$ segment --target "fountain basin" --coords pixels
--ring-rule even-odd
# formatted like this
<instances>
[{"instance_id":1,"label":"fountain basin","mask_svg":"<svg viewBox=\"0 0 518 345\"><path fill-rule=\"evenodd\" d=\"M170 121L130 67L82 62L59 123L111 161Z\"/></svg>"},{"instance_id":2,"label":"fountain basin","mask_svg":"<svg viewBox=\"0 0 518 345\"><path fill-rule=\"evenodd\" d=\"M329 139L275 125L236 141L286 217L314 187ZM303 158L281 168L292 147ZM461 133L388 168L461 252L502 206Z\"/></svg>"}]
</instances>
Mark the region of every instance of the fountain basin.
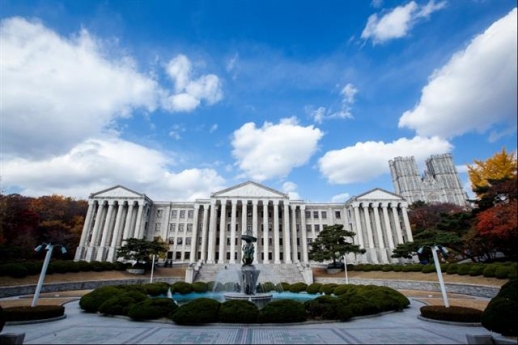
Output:
<instances>
[{"instance_id":1,"label":"fountain basin","mask_svg":"<svg viewBox=\"0 0 518 345\"><path fill-rule=\"evenodd\" d=\"M244 300L249 301L253 303L260 309L261 309L272 300L272 294L268 293L260 293L252 295L247 295L242 293L234 292L223 293L225 300Z\"/></svg>"}]
</instances>

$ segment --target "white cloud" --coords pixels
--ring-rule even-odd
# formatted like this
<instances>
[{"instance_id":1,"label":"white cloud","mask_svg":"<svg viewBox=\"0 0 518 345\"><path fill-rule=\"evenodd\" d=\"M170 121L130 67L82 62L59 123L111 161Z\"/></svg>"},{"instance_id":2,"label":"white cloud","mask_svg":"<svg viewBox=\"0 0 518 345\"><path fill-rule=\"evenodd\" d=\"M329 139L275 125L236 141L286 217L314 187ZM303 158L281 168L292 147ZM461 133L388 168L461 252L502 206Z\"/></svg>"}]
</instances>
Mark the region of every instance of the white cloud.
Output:
<instances>
[{"instance_id":1,"label":"white cloud","mask_svg":"<svg viewBox=\"0 0 518 345\"><path fill-rule=\"evenodd\" d=\"M355 101L355 96L358 91L353 84L349 83L339 92L342 98L340 108L339 110L335 111L331 109L327 109L324 107L318 107L316 110L310 107L306 107L306 111L309 115L315 122L319 124L328 119L352 119L353 117L351 112L351 108Z\"/></svg>"},{"instance_id":2,"label":"white cloud","mask_svg":"<svg viewBox=\"0 0 518 345\"><path fill-rule=\"evenodd\" d=\"M282 190L283 192L288 194L289 198L292 200L301 200L300 195L296 191L298 187L295 183L289 181L285 181L282 186Z\"/></svg>"},{"instance_id":3,"label":"white cloud","mask_svg":"<svg viewBox=\"0 0 518 345\"><path fill-rule=\"evenodd\" d=\"M351 196L350 195L349 193L343 193L341 194L335 195L331 198L331 202L336 203L344 203L348 200L349 200Z\"/></svg>"},{"instance_id":4,"label":"white cloud","mask_svg":"<svg viewBox=\"0 0 518 345\"><path fill-rule=\"evenodd\" d=\"M394 39L405 37L412 28L419 20L428 18L432 13L445 7L447 3L444 1L437 3L433 0L431 0L425 5L420 7L416 2L412 1L403 6L399 6L388 12L379 19L377 13L370 16L361 36L364 39L372 39L374 44L381 43Z\"/></svg>"},{"instance_id":5,"label":"white cloud","mask_svg":"<svg viewBox=\"0 0 518 345\"><path fill-rule=\"evenodd\" d=\"M20 188L23 195L33 196L57 194L80 198L85 198L92 192L101 190L120 184L137 191L145 193L155 200L193 200L198 197L208 197L213 190L223 186L224 179L211 169L190 169L178 172L172 172L167 167L173 163L170 157L161 152L113 137L99 139L90 139L76 146L67 153L53 158L34 161L22 158L1 161L2 169L2 182L6 188Z\"/></svg>"},{"instance_id":6,"label":"white cloud","mask_svg":"<svg viewBox=\"0 0 518 345\"><path fill-rule=\"evenodd\" d=\"M388 161L399 156L414 156L416 160L424 160L432 154L437 154L437 152L446 153L451 151L452 145L446 141L437 137L429 138L419 137L415 137L411 139L402 138L390 143L378 142L371 141L358 143L354 146L348 147L338 150L329 151L319 159L318 165L321 173L331 184L346 184L366 182L390 171Z\"/></svg>"},{"instance_id":7,"label":"white cloud","mask_svg":"<svg viewBox=\"0 0 518 345\"><path fill-rule=\"evenodd\" d=\"M433 73L427 85L423 88L421 98L417 106L412 110L406 111L399 120L399 127L406 127L416 130L418 135L427 136L437 135L445 138L449 138L473 131L484 132L496 124L507 123L516 131L517 98L517 12L516 8L507 15L493 24L482 34L474 38L466 49L453 55L446 65Z\"/></svg>"},{"instance_id":8,"label":"white cloud","mask_svg":"<svg viewBox=\"0 0 518 345\"><path fill-rule=\"evenodd\" d=\"M192 65L189 59L184 55L180 55L170 60L166 68L167 73L174 82L176 94L170 95L164 105L165 107L174 111L183 111L188 112L194 110L202 101L206 101L209 105L217 102L222 99L223 95L221 82L217 76L213 74L203 75L196 79L193 79Z\"/></svg>"},{"instance_id":9,"label":"white cloud","mask_svg":"<svg viewBox=\"0 0 518 345\"><path fill-rule=\"evenodd\" d=\"M233 149L232 154L237 161L236 164L246 176L260 182L264 180L277 177L281 178L286 176L293 168L305 165L317 149L317 145L323 134L320 130L311 126L304 127L299 125L296 118L281 119L277 125L266 121L261 128L256 128L255 123L247 123L234 132L232 140Z\"/></svg>"}]
</instances>

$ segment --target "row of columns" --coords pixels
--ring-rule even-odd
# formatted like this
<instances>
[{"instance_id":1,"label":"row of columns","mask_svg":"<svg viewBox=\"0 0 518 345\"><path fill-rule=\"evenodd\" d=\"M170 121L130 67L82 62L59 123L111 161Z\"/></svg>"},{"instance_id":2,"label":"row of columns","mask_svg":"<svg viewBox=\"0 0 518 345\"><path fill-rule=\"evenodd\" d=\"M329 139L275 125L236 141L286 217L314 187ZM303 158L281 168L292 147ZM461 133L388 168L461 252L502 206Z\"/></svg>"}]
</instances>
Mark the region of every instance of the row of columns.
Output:
<instances>
[{"instance_id":1,"label":"row of columns","mask_svg":"<svg viewBox=\"0 0 518 345\"><path fill-rule=\"evenodd\" d=\"M124 239L131 238L143 238L145 234L143 225L147 203L145 200L100 200L90 199L89 205L78 249L77 248L75 260L96 261L108 261L112 262L116 260L116 250Z\"/></svg>"}]
</instances>

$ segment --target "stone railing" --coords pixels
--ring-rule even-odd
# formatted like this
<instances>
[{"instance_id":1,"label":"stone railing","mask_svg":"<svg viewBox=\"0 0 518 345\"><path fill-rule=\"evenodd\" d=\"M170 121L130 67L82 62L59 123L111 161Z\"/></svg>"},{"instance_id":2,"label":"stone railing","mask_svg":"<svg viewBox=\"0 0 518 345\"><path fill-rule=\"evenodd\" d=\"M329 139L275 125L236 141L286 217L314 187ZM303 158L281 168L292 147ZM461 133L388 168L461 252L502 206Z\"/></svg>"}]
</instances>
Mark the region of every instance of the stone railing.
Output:
<instances>
[{"instance_id":1,"label":"stone railing","mask_svg":"<svg viewBox=\"0 0 518 345\"><path fill-rule=\"evenodd\" d=\"M400 280L363 279L353 278L348 278L349 284L361 285L372 285L385 286L399 290L414 290L437 291L441 291L439 282L422 281ZM491 298L495 297L500 290L499 286L453 283L445 283L445 286L448 293L468 295L480 297ZM326 278L320 277L315 279L315 282L322 283L330 283L345 284L345 277L335 278Z\"/></svg>"}]
</instances>

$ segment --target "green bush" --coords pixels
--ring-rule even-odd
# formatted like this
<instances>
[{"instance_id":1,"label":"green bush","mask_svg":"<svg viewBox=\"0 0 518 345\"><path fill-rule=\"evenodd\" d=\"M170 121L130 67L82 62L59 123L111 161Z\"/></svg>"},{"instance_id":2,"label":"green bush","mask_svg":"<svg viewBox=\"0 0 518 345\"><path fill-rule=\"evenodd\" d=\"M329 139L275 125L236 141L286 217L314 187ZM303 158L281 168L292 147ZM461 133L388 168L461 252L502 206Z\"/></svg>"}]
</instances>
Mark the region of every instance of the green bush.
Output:
<instances>
[{"instance_id":1,"label":"green bush","mask_svg":"<svg viewBox=\"0 0 518 345\"><path fill-rule=\"evenodd\" d=\"M465 307L455 306L446 307L444 306L424 306L420 308L420 310L422 316L429 319L446 321L459 322L480 322L481 320L482 311L477 309Z\"/></svg>"},{"instance_id":2,"label":"green bush","mask_svg":"<svg viewBox=\"0 0 518 345\"><path fill-rule=\"evenodd\" d=\"M353 266L352 270L357 271L363 271L363 266L365 265L361 264L357 264Z\"/></svg>"},{"instance_id":3,"label":"green bush","mask_svg":"<svg viewBox=\"0 0 518 345\"><path fill-rule=\"evenodd\" d=\"M510 270L508 266L498 266L495 271L495 277L499 279L507 279Z\"/></svg>"},{"instance_id":4,"label":"green bush","mask_svg":"<svg viewBox=\"0 0 518 345\"><path fill-rule=\"evenodd\" d=\"M124 293L124 291L116 287L112 286L105 286L96 289L93 291L82 296L79 303L80 306L84 311L94 313L98 312L100 305L110 298L120 295Z\"/></svg>"},{"instance_id":5,"label":"green bush","mask_svg":"<svg viewBox=\"0 0 518 345\"><path fill-rule=\"evenodd\" d=\"M13 278L23 278L27 276L28 272L27 268L22 264L18 263L6 263L8 264L1 265L1 267L0 271L1 271L3 275L12 277Z\"/></svg>"},{"instance_id":6,"label":"green bush","mask_svg":"<svg viewBox=\"0 0 518 345\"><path fill-rule=\"evenodd\" d=\"M78 265L80 271L87 272L92 271L93 269L92 264L91 266L90 262L82 261L78 261L77 263L77 267Z\"/></svg>"},{"instance_id":7,"label":"green bush","mask_svg":"<svg viewBox=\"0 0 518 345\"><path fill-rule=\"evenodd\" d=\"M324 295L316 298L305 302L304 307L309 317L309 318L317 320L335 320L339 319L338 312L342 304L342 301L336 297Z\"/></svg>"},{"instance_id":8,"label":"green bush","mask_svg":"<svg viewBox=\"0 0 518 345\"><path fill-rule=\"evenodd\" d=\"M384 264L386 265L383 265L381 270L384 272L389 272L394 270L394 266L389 264Z\"/></svg>"},{"instance_id":9,"label":"green bush","mask_svg":"<svg viewBox=\"0 0 518 345\"><path fill-rule=\"evenodd\" d=\"M512 279L501 287L499 292L490 302L484 311L481 318L482 326L491 331L499 333L506 336L518 336L518 279Z\"/></svg>"},{"instance_id":10,"label":"green bush","mask_svg":"<svg viewBox=\"0 0 518 345\"><path fill-rule=\"evenodd\" d=\"M155 296L166 295L170 287L171 286L167 283L163 282L157 282L153 283L148 283L144 285L143 286L146 291L147 294L151 296Z\"/></svg>"},{"instance_id":11,"label":"green bush","mask_svg":"<svg viewBox=\"0 0 518 345\"><path fill-rule=\"evenodd\" d=\"M371 302L367 297L357 294L344 294L339 297L342 301L342 303L348 307L354 316L363 316L368 315L375 314L381 311L381 309Z\"/></svg>"},{"instance_id":12,"label":"green bush","mask_svg":"<svg viewBox=\"0 0 518 345\"><path fill-rule=\"evenodd\" d=\"M194 282L191 284L194 292L199 293L204 293L208 291L208 284L204 282Z\"/></svg>"},{"instance_id":13,"label":"green bush","mask_svg":"<svg viewBox=\"0 0 518 345\"><path fill-rule=\"evenodd\" d=\"M393 271L396 272L400 272L402 271L404 266L400 264L397 264L393 266Z\"/></svg>"},{"instance_id":14,"label":"green bush","mask_svg":"<svg viewBox=\"0 0 518 345\"><path fill-rule=\"evenodd\" d=\"M320 283L313 283L309 285L306 290L308 294L315 294L319 293L320 289L322 286L322 284Z\"/></svg>"},{"instance_id":15,"label":"green bush","mask_svg":"<svg viewBox=\"0 0 518 345\"><path fill-rule=\"evenodd\" d=\"M101 304L98 309L99 312L105 315L121 315L128 316L128 311L131 305L133 305L138 302L133 298L126 294L115 296L108 299Z\"/></svg>"},{"instance_id":16,"label":"green bush","mask_svg":"<svg viewBox=\"0 0 518 345\"><path fill-rule=\"evenodd\" d=\"M65 274L69 272L69 266L67 262L65 261L51 261L48 267L52 269L54 273Z\"/></svg>"},{"instance_id":17,"label":"green bush","mask_svg":"<svg viewBox=\"0 0 518 345\"><path fill-rule=\"evenodd\" d=\"M495 277L495 273L497 266L498 265L490 264L486 266L483 271L483 276L486 277L490 278Z\"/></svg>"},{"instance_id":18,"label":"green bush","mask_svg":"<svg viewBox=\"0 0 518 345\"><path fill-rule=\"evenodd\" d=\"M143 285L135 284L130 284L128 285L122 284L114 286L125 293L132 292L137 292L147 297L147 291L144 287Z\"/></svg>"},{"instance_id":19,"label":"green bush","mask_svg":"<svg viewBox=\"0 0 518 345\"><path fill-rule=\"evenodd\" d=\"M58 305L42 305L33 307L28 306L10 307L3 309L5 321L9 322L20 321L27 321L48 319L63 316L65 311L65 307Z\"/></svg>"},{"instance_id":20,"label":"green bush","mask_svg":"<svg viewBox=\"0 0 518 345\"><path fill-rule=\"evenodd\" d=\"M457 274L458 269L459 265L455 263L451 263L448 267L446 271L447 274Z\"/></svg>"},{"instance_id":21,"label":"green bush","mask_svg":"<svg viewBox=\"0 0 518 345\"><path fill-rule=\"evenodd\" d=\"M90 261L91 271L100 272L105 270L105 266L102 262L96 261L92 261L91 263Z\"/></svg>"},{"instance_id":22,"label":"green bush","mask_svg":"<svg viewBox=\"0 0 518 345\"><path fill-rule=\"evenodd\" d=\"M289 290L290 292L295 293L305 292L307 288L307 284L306 284L302 282L296 282L298 283L291 284Z\"/></svg>"},{"instance_id":23,"label":"green bush","mask_svg":"<svg viewBox=\"0 0 518 345\"><path fill-rule=\"evenodd\" d=\"M199 324L217 322L220 303L214 299L206 298L197 298L186 304L179 307L170 317L176 324Z\"/></svg>"},{"instance_id":24,"label":"green bush","mask_svg":"<svg viewBox=\"0 0 518 345\"><path fill-rule=\"evenodd\" d=\"M258 323L278 323L301 322L306 320L306 314L304 306L302 303L292 300L286 299L281 300L273 301L264 306L259 312L258 319Z\"/></svg>"},{"instance_id":25,"label":"green bush","mask_svg":"<svg viewBox=\"0 0 518 345\"><path fill-rule=\"evenodd\" d=\"M329 295L333 294L334 290L338 285L339 284L331 283L326 283L328 284L323 284L320 290L320 293L327 295Z\"/></svg>"},{"instance_id":26,"label":"green bush","mask_svg":"<svg viewBox=\"0 0 518 345\"><path fill-rule=\"evenodd\" d=\"M252 302L244 300L228 300L221 304L218 314L218 318L220 322L227 323L244 323L248 324L257 322L259 311L258 307Z\"/></svg>"},{"instance_id":27,"label":"green bush","mask_svg":"<svg viewBox=\"0 0 518 345\"><path fill-rule=\"evenodd\" d=\"M461 264L458 266L457 273L459 275L468 275L471 269L471 266L473 265L467 264Z\"/></svg>"},{"instance_id":28,"label":"green bush","mask_svg":"<svg viewBox=\"0 0 518 345\"><path fill-rule=\"evenodd\" d=\"M343 295L347 293L351 293L355 291L357 287L356 285L350 284L340 284L342 285L338 285L333 291L333 294L337 296L339 296Z\"/></svg>"},{"instance_id":29,"label":"green bush","mask_svg":"<svg viewBox=\"0 0 518 345\"><path fill-rule=\"evenodd\" d=\"M476 265L472 265L471 270L470 268L469 275L472 276L478 276L482 275L485 268L485 265L481 264L474 264Z\"/></svg>"},{"instance_id":30,"label":"green bush","mask_svg":"<svg viewBox=\"0 0 518 345\"><path fill-rule=\"evenodd\" d=\"M180 281L176 281L171 287L172 293L188 294L189 293L193 291L192 285L189 283Z\"/></svg>"},{"instance_id":31,"label":"green bush","mask_svg":"<svg viewBox=\"0 0 518 345\"><path fill-rule=\"evenodd\" d=\"M422 267L422 273L426 273L425 274L436 272L435 265L433 264L427 264Z\"/></svg>"},{"instance_id":32,"label":"green bush","mask_svg":"<svg viewBox=\"0 0 518 345\"><path fill-rule=\"evenodd\" d=\"M282 282L276 285L276 291L281 292L287 291L286 292L290 290L290 284L286 282Z\"/></svg>"},{"instance_id":33,"label":"green bush","mask_svg":"<svg viewBox=\"0 0 518 345\"><path fill-rule=\"evenodd\" d=\"M401 271L404 272L412 272L413 270L413 265L407 264L408 265L403 265Z\"/></svg>"},{"instance_id":34,"label":"green bush","mask_svg":"<svg viewBox=\"0 0 518 345\"><path fill-rule=\"evenodd\" d=\"M41 272L41 268L42 270L43 263L38 261L33 261L29 262L25 262L24 265L26 267L27 271L27 275L39 275Z\"/></svg>"},{"instance_id":35,"label":"green bush","mask_svg":"<svg viewBox=\"0 0 518 345\"><path fill-rule=\"evenodd\" d=\"M127 315L134 320L140 321L141 320L151 320L163 318L167 317L177 309L178 307L174 300L167 298L155 298L151 299L148 299L130 306Z\"/></svg>"},{"instance_id":36,"label":"green bush","mask_svg":"<svg viewBox=\"0 0 518 345\"><path fill-rule=\"evenodd\" d=\"M260 286L258 288L258 292L265 293L276 290L276 285L271 282L267 282L260 284Z\"/></svg>"}]
</instances>

